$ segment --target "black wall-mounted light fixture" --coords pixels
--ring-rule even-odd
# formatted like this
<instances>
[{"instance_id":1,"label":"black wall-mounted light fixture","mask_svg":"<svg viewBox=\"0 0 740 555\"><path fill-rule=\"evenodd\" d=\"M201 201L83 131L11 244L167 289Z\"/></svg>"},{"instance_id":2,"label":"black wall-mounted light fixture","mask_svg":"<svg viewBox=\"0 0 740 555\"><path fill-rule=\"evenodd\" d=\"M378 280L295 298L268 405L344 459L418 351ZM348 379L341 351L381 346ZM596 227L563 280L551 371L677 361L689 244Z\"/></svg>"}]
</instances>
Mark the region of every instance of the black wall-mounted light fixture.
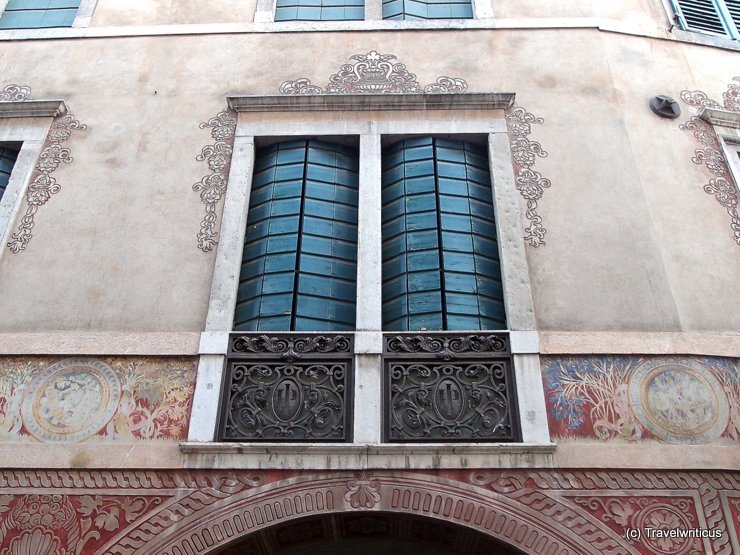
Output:
<instances>
[{"instance_id":1,"label":"black wall-mounted light fixture","mask_svg":"<svg viewBox=\"0 0 740 555\"><path fill-rule=\"evenodd\" d=\"M675 119L679 117L681 113L680 107L677 101L668 96L662 95L658 95L650 99L649 104L652 111L659 116L664 118Z\"/></svg>"}]
</instances>

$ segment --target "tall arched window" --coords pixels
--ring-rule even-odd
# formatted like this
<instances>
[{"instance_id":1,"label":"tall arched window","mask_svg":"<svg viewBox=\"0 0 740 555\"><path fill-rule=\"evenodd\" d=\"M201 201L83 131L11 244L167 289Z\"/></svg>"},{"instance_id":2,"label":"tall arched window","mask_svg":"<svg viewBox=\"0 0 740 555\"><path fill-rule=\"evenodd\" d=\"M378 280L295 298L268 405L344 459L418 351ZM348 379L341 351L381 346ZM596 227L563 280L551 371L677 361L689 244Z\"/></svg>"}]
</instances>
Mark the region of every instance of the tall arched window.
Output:
<instances>
[{"instance_id":1,"label":"tall arched window","mask_svg":"<svg viewBox=\"0 0 740 555\"><path fill-rule=\"evenodd\" d=\"M356 291L358 152L353 148L316 140L297 140L278 143L258 151L256 156L234 324L234 329L240 331L270 330L287 331L312 331L353 330L355 322Z\"/></svg>"},{"instance_id":2,"label":"tall arched window","mask_svg":"<svg viewBox=\"0 0 740 555\"><path fill-rule=\"evenodd\" d=\"M484 147L468 142L438 138L414 138L398 142L384 149L382 162L383 232L383 329L399 331L505 329L506 323L487 154Z\"/></svg>"}]
</instances>

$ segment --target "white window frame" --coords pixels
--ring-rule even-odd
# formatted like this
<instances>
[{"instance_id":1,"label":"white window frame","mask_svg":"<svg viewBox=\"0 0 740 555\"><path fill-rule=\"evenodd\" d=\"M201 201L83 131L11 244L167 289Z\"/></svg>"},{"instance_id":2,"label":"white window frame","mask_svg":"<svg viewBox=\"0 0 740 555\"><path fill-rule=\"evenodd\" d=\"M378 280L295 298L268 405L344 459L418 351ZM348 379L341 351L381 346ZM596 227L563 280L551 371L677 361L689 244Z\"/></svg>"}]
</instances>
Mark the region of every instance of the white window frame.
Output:
<instances>
[{"instance_id":1,"label":"white window frame","mask_svg":"<svg viewBox=\"0 0 740 555\"><path fill-rule=\"evenodd\" d=\"M349 135L359 137L360 149L357 292L355 344L354 428L352 444L309 444L311 450L325 454L350 453L370 447L385 453L397 453L404 449L454 451L449 445L427 444L421 447L404 444L381 444L382 311L381 146L382 136L445 135L487 135L488 147L504 294L513 357L521 443L468 445L474 451L486 453L485 465L503 453L543 452L546 458L554 446L550 442L531 290L522 234L523 225L503 109L513 104L514 94L454 94L347 95L228 97L229 106L238 112L234 149L224 206L207 319L200 346L200 359L187 442L181 446L184 452L252 453L253 459L230 460L229 465L266 464L255 456L273 448L284 455L292 449L303 452L306 444L214 444L228 336L232 330L257 139L261 137L313 137ZM459 466L466 454L458 448L443 465ZM328 457L317 457L315 468L326 468ZM547 464L547 460L532 458L533 464ZM351 110L354 117L340 117ZM341 463L352 465L356 457Z\"/></svg>"},{"instance_id":2,"label":"white window frame","mask_svg":"<svg viewBox=\"0 0 740 555\"><path fill-rule=\"evenodd\" d=\"M12 231L12 224L16 219L22 203L20 201L25 194L54 117L63 115L68 111L64 100L27 100L23 101L0 101L0 143L22 143L7 186L0 202L0 236L2 240L0 247L0 258L9 254L7 247Z\"/></svg>"}]
</instances>

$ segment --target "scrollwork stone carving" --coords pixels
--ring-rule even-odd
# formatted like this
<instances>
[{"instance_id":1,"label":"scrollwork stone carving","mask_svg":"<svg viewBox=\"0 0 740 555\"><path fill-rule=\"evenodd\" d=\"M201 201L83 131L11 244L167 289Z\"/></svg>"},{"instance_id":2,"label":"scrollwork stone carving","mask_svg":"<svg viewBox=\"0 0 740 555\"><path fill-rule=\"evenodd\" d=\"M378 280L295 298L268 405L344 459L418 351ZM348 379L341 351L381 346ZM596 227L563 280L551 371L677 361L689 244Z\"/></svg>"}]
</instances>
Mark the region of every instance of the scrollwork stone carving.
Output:
<instances>
[{"instance_id":1,"label":"scrollwork stone carving","mask_svg":"<svg viewBox=\"0 0 740 555\"><path fill-rule=\"evenodd\" d=\"M0 102L7 101L24 101L29 99L31 94L31 88L27 86L22 86L14 84L10 84L0 91Z\"/></svg>"}]
</instances>

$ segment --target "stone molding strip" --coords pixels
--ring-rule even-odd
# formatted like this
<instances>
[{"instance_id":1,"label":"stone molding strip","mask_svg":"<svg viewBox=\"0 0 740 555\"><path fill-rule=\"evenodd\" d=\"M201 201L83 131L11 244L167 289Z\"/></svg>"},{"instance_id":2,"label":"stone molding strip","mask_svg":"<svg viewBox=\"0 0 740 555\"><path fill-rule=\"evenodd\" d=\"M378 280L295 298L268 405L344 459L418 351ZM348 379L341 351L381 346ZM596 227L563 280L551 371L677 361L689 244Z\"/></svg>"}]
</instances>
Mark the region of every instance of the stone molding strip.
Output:
<instances>
[{"instance_id":1,"label":"stone molding strip","mask_svg":"<svg viewBox=\"0 0 740 555\"><path fill-rule=\"evenodd\" d=\"M726 127L736 129L740 129L740 112L713 108L704 108L699 117L703 120L715 126Z\"/></svg>"},{"instance_id":2,"label":"stone molding strip","mask_svg":"<svg viewBox=\"0 0 740 555\"><path fill-rule=\"evenodd\" d=\"M553 454L557 448L555 444L512 443L416 444L307 444L184 442L179 446L186 459L186 468L257 469L263 470L278 469L297 469L330 470L403 469L426 470L448 468L553 468Z\"/></svg>"},{"instance_id":3,"label":"stone molding strip","mask_svg":"<svg viewBox=\"0 0 740 555\"><path fill-rule=\"evenodd\" d=\"M47 333L0 333L0 355L153 355L160 356L197 355L199 351L200 332L156 332L144 333L122 332L49 332Z\"/></svg>"},{"instance_id":4,"label":"stone molding strip","mask_svg":"<svg viewBox=\"0 0 740 555\"><path fill-rule=\"evenodd\" d=\"M57 117L67 114L68 108L64 100L58 99L53 100L30 100L4 101L0 102L0 118Z\"/></svg>"},{"instance_id":5,"label":"stone molding strip","mask_svg":"<svg viewBox=\"0 0 740 555\"><path fill-rule=\"evenodd\" d=\"M0 333L0 355L133 355L176 356L206 354L225 354L228 337L226 333L198 332L64 332L16 332ZM512 332L512 349L516 353L565 354L628 354L703 355L740 357L740 333L658 332L600 332L542 331L538 332ZM365 344L361 340L356 353L375 353L377 348L361 348ZM363 339L366 334L360 333Z\"/></svg>"},{"instance_id":6,"label":"stone molding strip","mask_svg":"<svg viewBox=\"0 0 740 555\"><path fill-rule=\"evenodd\" d=\"M253 23L169 24L146 26L98 26L88 27L0 30L0 41L10 40L17 41L22 40L119 37L279 33L300 32L390 31L415 30L517 29L522 30L582 29L701 45L711 47L740 51L740 43L730 38L674 29L670 30L607 18L575 17L571 18L519 18L401 21L387 20L303 22Z\"/></svg>"},{"instance_id":7,"label":"stone molding strip","mask_svg":"<svg viewBox=\"0 0 740 555\"><path fill-rule=\"evenodd\" d=\"M412 93L405 94L297 95L258 95L231 96L227 97L229 107L238 112L305 112L328 111L399 111L422 110L482 110L505 109L514 103L514 93L492 93L426 94Z\"/></svg>"},{"instance_id":8,"label":"stone molding strip","mask_svg":"<svg viewBox=\"0 0 740 555\"><path fill-rule=\"evenodd\" d=\"M539 332L541 354L628 354L705 355L735 357L740 357L740 333L661 332L591 332L543 331Z\"/></svg>"}]
</instances>

